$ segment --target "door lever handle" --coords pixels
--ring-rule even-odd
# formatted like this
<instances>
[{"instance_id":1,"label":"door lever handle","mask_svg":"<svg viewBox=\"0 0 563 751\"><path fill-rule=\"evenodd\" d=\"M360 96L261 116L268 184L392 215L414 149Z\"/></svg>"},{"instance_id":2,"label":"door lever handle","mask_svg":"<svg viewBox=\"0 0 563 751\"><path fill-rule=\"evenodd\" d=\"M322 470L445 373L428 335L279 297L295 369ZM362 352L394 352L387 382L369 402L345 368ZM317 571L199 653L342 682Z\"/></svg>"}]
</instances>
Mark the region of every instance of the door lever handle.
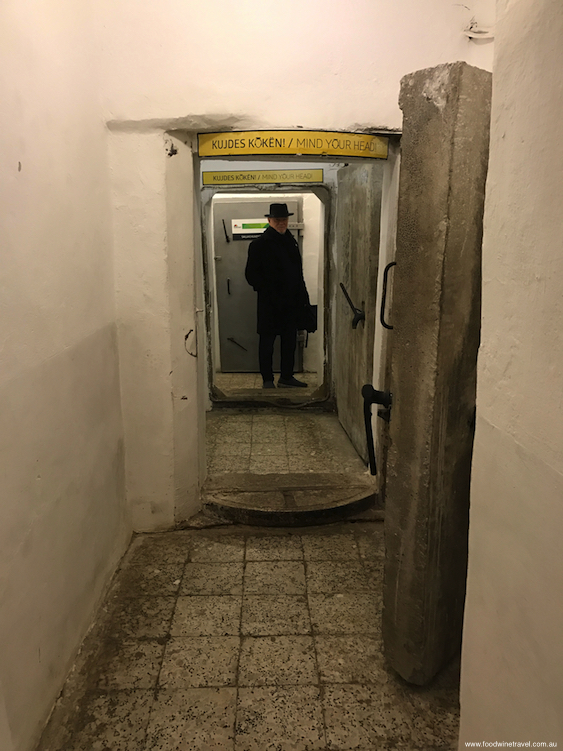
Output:
<instances>
[{"instance_id":1,"label":"door lever handle","mask_svg":"<svg viewBox=\"0 0 563 751\"><path fill-rule=\"evenodd\" d=\"M360 321L365 320L365 313L363 310L356 308L351 299L343 283L340 283L340 286L351 309L353 314L352 328L356 329Z\"/></svg>"},{"instance_id":2,"label":"door lever handle","mask_svg":"<svg viewBox=\"0 0 563 751\"><path fill-rule=\"evenodd\" d=\"M374 403L382 405L383 409L378 409L378 416L388 422L390 421L390 414L393 398L392 392L386 392L375 390L371 384L365 384L361 391L364 402L364 419L368 452L370 471L370 475L376 475L377 471L374 442L372 425L371 420L371 408Z\"/></svg>"},{"instance_id":3,"label":"door lever handle","mask_svg":"<svg viewBox=\"0 0 563 751\"><path fill-rule=\"evenodd\" d=\"M244 350L244 351L248 351L249 350L234 339L236 338L232 337L228 337L227 340L228 341L234 344L238 347Z\"/></svg>"},{"instance_id":4,"label":"door lever handle","mask_svg":"<svg viewBox=\"0 0 563 751\"><path fill-rule=\"evenodd\" d=\"M384 268L383 280L382 299L381 304L380 317L380 321L383 327L389 330L393 330L393 326L385 322L385 310L387 294L388 279L388 275L391 268L397 265L396 262L391 262Z\"/></svg>"}]
</instances>

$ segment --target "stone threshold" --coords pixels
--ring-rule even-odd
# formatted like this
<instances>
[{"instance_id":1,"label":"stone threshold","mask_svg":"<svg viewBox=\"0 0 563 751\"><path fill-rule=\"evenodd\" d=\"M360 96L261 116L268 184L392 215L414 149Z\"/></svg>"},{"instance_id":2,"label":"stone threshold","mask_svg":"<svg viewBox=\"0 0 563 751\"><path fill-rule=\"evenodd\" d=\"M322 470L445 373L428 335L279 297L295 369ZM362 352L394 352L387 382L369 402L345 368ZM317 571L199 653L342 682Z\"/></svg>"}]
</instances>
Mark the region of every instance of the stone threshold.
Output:
<instances>
[{"instance_id":1,"label":"stone threshold","mask_svg":"<svg viewBox=\"0 0 563 751\"><path fill-rule=\"evenodd\" d=\"M202 490L202 512L218 520L249 525L283 527L297 527L331 523L349 518L370 510L381 511L372 478L360 478L356 475L329 473L272 473L268 474L224 473L208 478Z\"/></svg>"}]
</instances>

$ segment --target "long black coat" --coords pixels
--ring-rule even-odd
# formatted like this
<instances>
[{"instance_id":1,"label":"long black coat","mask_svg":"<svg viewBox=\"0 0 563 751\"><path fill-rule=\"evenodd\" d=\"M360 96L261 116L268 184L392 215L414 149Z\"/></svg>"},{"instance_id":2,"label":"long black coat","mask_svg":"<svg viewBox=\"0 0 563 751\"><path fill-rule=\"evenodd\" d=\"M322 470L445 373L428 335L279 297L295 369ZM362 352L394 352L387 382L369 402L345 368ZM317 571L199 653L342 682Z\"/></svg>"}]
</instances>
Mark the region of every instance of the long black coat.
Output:
<instances>
[{"instance_id":1,"label":"long black coat","mask_svg":"<svg viewBox=\"0 0 563 751\"><path fill-rule=\"evenodd\" d=\"M291 232L287 231L282 235L269 225L265 232L250 243L245 273L248 283L258 292L257 315L257 334L278 334L289 329L297 329L299 318L305 305L310 302L303 276L302 261L298 245Z\"/></svg>"}]
</instances>

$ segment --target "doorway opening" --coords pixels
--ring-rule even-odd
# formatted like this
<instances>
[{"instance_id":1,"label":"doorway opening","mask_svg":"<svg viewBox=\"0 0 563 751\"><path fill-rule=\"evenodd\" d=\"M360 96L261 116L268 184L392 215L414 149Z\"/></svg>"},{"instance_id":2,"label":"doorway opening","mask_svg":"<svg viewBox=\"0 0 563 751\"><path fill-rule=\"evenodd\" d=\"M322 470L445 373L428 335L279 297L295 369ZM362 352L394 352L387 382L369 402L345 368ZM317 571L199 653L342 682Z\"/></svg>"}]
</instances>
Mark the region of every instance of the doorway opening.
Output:
<instances>
[{"instance_id":1,"label":"doorway opening","mask_svg":"<svg viewBox=\"0 0 563 751\"><path fill-rule=\"evenodd\" d=\"M274 405L281 400L300 403L323 399L325 395L324 296L325 256L325 203L313 191L273 192L248 191L233 194L221 191L214 194L207 205L207 220L206 265L208 270L210 391L213 401L267 402ZM285 202L291 214L289 228L298 243L302 259L304 277L311 303L319 309L317 332L298 332L294 371L308 386L286 396L278 390L271 393L263 389L259 368L256 302L256 293L246 281L245 272L249 244L261 235L268 225L265 216L273 202ZM280 346L277 338L274 351L274 374L280 371Z\"/></svg>"},{"instance_id":2,"label":"doorway opening","mask_svg":"<svg viewBox=\"0 0 563 751\"><path fill-rule=\"evenodd\" d=\"M264 524L302 524L337 519L376 506L378 488L368 469L361 386L379 378L385 337L376 345L375 319L378 296L380 255L386 264L393 251L397 156L392 148L389 161L360 159L325 162L276 162L203 159L200 164L203 252L205 272L208 348L207 480L203 489L204 507L234 520ZM270 203L286 203L291 214L289 229L295 236L302 255L304 276L312 304L318 307L318 331L298 338L295 371L308 389L264 390L259 370L256 325L256 295L244 277L249 243L265 230ZM309 174L317 179L306 184L295 182L229 186L229 182L260 171L266 174ZM342 286L366 315L360 323L355 323ZM217 182L209 186L204 174L211 173ZM279 369L279 356L274 355L274 370Z\"/></svg>"},{"instance_id":3,"label":"doorway opening","mask_svg":"<svg viewBox=\"0 0 563 751\"><path fill-rule=\"evenodd\" d=\"M208 373L210 400L215 405L231 404L279 406L327 402L334 398L331 380L330 325L327 312L330 307L330 272L333 238L333 221L339 169L344 165L339 161L279 160L202 159L200 165L203 245L206 289L208 341ZM264 231L270 204L275 202L286 203L291 213L289 229L298 242L302 257L304 277L312 305L317 305L317 330L308 334L301 331L298 335L295 372L308 384L306 389L263 390L259 373L256 294L246 281L244 273L250 242ZM239 184L245 175L264 175L265 183ZM279 343L277 339L274 354L274 372L279 371ZM211 184L205 177L209 175L215 181Z\"/></svg>"}]
</instances>

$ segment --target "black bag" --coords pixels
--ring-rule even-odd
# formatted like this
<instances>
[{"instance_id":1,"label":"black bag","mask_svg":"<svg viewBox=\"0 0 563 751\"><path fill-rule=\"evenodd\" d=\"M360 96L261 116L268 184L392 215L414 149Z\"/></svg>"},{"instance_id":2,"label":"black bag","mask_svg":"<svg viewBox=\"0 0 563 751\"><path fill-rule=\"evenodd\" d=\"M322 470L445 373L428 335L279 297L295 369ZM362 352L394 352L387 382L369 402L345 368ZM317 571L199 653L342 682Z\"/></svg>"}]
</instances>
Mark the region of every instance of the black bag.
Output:
<instances>
[{"instance_id":1,"label":"black bag","mask_svg":"<svg viewBox=\"0 0 563 751\"><path fill-rule=\"evenodd\" d=\"M297 329L306 331L309 333L314 333L317 329L317 305L306 304L303 308L298 317L297 324Z\"/></svg>"}]
</instances>

